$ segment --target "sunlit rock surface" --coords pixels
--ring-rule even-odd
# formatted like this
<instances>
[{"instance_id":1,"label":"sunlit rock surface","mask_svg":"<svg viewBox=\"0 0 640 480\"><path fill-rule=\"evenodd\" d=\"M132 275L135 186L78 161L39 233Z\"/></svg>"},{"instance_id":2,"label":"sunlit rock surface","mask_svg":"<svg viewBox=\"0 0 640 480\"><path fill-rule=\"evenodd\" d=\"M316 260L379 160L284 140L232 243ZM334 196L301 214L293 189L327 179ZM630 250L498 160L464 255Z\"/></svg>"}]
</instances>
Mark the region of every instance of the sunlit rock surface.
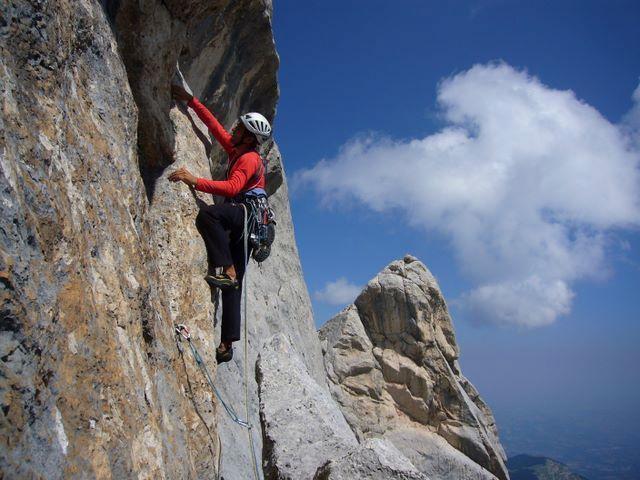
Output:
<instances>
[{"instance_id":1,"label":"sunlit rock surface","mask_svg":"<svg viewBox=\"0 0 640 480\"><path fill-rule=\"evenodd\" d=\"M430 480L427 476L417 470L413 464L390 442L377 438L370 438L356 449L348 452L342 456L328 462L317 471L314 480L349 480L353 479L368 480Z\"/></svg>"},{"instance_id":2,"label":"sunlit rock surface","mask_svg":"<svg viewBox=\"0 0 640 480\"><path fill-rule=\"evenodd\" d=\"M259 464L268 472L303 472L306 477L340 478L381 469L402 479L441 474L443 462L429 463L424 458L450 450L446 457L459 472L484 465L498 475L501 455L490 413L456 366L457 351L450 322L442 320L427 328L423 306L440 311L413 288L417 304L392 286L407 283L391 277L380 292L370 289L371 313L349 322L348 333L322 334L329 341L324 361L297 252L282 158L275 142L264 147L268 159L267 188L279 224L270 259L259 266L252 262L247 279L247 365L242 342L236 343L234 360L217 368L213 354L220 335L218 295L202 279L207 270L204 244L193 223L200 206L219 200L167 181L168 172L183 165L199 176L222 178L227 158L192 112L171 100L169 87L177 61L193 90L228 128L240 113L257 109L273 120L278 99L277 58L271 26L272 7L270 1L76 0L9 0L0 6L0 88L2 92L0 167L0 474L7 478L206 478L245 479L253 477L247 430L230 421L196 364L184 339L178 343L173 325L185 323L223 397L243 419L250 421ZM341 450L318 450L310 464L287 446L305 436L302 414L305 405L321 405L316 421L321 431L340 432ZM434 440L411 450L406 420L419 429L414 435L433 435ZM299 418L282 414L283 394L295 400ZM353 344L349 359L332 361L340 343ZM273 451L291 465L274 471ZM290 382L307 386L293 395L285 388ZM248 381L248 416L244 409L243 382ZM404 266L405 271L422 283L419 270ZM359 423L350 407L367 413ZM416 307L413 325L404 310ZM256 378L256 359L261 355L261 370Z\"/></svg>"},{"instance_id":3,"label":"sunlit rock surface","mask_svg":"<svg viewBox=\"0 0 640 480\"><path fill-rule=\"evenodd\" d=\"M239 112L258 108L273 117L278 94L275 76L278 61L270 27L271 5L264 2L107 2L35 1L5 2L1 8L2 143L0 149L2 217L0 223L1 366L0 388L2 444L0 455L2 471L21 477L71 478L82 475L104 478L216 478L220 454L218 405L191 357L179 355L173 330L174 323L187 323L211 371L215 374L215 297L202 279L207 267L203 243L194 225L199 202L212 203L211 196L191 193L184 185L169 184L165 176L173 167L186 166L196 175L210 176L225 159L193 114L170 100L169 81L178 58L197 92L229 127ZM290 302L287 296L297 285L293 279L277 298L293 313L306 294L288 220L288 199L273 199L284 247L302 288ZM283 182L279 154L273 146L269 189L273 192ZM308 299L299 318L316 342ZM247 433L240 431L226 439L227 444L245 438L237 450L248 456ZM269 291L251 293L250 308ZM315 371L321 373L320 352L316 344ZM250 37L262 46L248 51ZM239 479L247 477L233 465Z\"/></svg>"},{"instance_id":4,"label":"sunlit rock surface","mask_svg":"<svg viewBox=\"0 0 640 480\"><path fill-rule=\"evenodd\" d=\"M19 478L73 478L81 476L124 478L139 475L145 478L214 477L219 447L212 399L192 366L183 362L175 347L173 325L176 309L197 317L192 326L205 328L207 313L212 311L206 290L197 287L189 263L203 260L197 248L186 249L174 272L161 271L167 238L182 247L190 232L181 230L183 218L177 215L158 215L147 201L138 166L137 141L138 113L110 26L101 6L94 2L33 2L3 4L2 69L3 100L2 113L1 197L3 208L0 232L0 269L3 273L0 400L2 404L2 469ZM175 214L188 208L185 194L176 192ZM192 167L204 174L206 163L195 163ZM177 286L169 282L181 274L185 277ZM166 229L174 229L180 236L168 235ZM150 220L163 216L162 224Z\"/></svg>"},{"instance_id":5,"label":"sunlit rock surface","mask_svg":"<svg viewBox=\"0 0 640 480\"><path fill-rule=\"evenodd\" d=\"M257 372L260 389L260 412L265 442L265 470L266 478L275 479L283 478L300 479L312 478L319 467L329 459L341 456L345 451L358 445L356 438L327 389L320 386L308 373L304 365L288 340L283 334L276 334L269 339L261 353L257 365Z\"/></svg>"},{"instance_id":6,"label":"sunlit rock surface","mask_svg":"<svg viewBox=\"0 0 640 480\"><path fill-rule=\"evenodd\" d=\"M504 452L498 438L493 416L472 385L462 375L458 362L458 348L447 307L435 279L422 263L408 255L402 260L392 263L368 283L354 303L324 325L320 332L331 391L359 438L376 437L388 438L422 471L440 478L508 478Z\"/></svg>"}]
</instances>

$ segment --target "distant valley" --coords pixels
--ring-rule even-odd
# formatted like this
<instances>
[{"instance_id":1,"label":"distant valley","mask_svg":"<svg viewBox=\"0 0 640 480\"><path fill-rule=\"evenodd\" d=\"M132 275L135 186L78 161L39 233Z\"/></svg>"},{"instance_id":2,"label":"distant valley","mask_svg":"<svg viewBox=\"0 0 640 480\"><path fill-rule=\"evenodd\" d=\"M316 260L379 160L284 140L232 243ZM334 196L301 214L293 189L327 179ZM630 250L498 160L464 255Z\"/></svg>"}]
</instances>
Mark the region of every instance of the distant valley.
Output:
<instances>
[{"instance_id":1,"label":"distant valley","mask_svg":"<svg viewBox=\"0 0 640 480\"><path fill-rule=\"evenodd\" d=\"M606 411L578 411L550 413L537 411L533 408L506 411L499 407L494 409L498 423L500 437L511 461L522 454L526 456L533 455L555 459L568 467L573 474L578 474L589 480L640 480L640 455L637 446L640 442L639 421L637 413L633 413L630 408ZM516 480L538 477L515 477L510 464L511 479ZM566 478L564 477L539 477L545 478Z\"/></svg>"},{"instance_id":2,"label":"distant valley","mask_svg":"<svg viewBox=\"0 0 640 480\"><path fill-rule=\"evenodd\" d=\"M509 458L507 465L510 473L511 480L589 480L582 476L572 472L569 467L561 463L546 457L539 457L522 454Z\"/></svg>"}]
</instances>

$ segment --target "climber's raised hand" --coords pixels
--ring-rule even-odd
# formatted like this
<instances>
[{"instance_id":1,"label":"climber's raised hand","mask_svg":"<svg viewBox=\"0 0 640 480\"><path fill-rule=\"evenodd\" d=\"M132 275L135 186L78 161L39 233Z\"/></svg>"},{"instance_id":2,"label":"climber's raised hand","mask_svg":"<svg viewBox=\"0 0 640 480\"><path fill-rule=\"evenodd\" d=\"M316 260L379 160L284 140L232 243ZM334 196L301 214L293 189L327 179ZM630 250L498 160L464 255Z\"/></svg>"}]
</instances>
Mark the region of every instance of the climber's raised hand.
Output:
<instances>
[{"instance_id":1,"label":"climber's raised hand","mask_svg":"<svg viewBox=\"0 0 640 480\"><path fill-rule=\"evenodd\" d=\"M168 179L172 182L176 182L181 181L190 186L195 186L197 182L197 178L189 172L186 168L183 167L176 170L169 174Z\"/></svg>"},{"instance_id":2,"label":"climber's raised hand","mask_svg":"<svg viewBox=\"0 0 640 480\"><path fill-rule=\"evenodd\" d=\"M193 98L193 95L188 92L182 87L178 85L172 85L171 87L171 91L173 96L176 100L189 101Z\"/></svg>"}]
</instances>

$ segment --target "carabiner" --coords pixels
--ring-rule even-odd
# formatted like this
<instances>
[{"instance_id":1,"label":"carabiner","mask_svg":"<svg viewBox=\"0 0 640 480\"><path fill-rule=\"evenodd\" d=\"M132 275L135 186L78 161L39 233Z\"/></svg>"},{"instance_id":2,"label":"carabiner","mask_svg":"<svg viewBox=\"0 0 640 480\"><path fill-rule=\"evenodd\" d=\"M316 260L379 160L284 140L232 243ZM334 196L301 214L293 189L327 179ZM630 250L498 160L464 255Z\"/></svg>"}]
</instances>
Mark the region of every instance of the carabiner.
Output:
<instances>
[{"instance_id":1,"label":"carabiner","mask_svg":"<svg viewBox=\"0 0 640 480\"><path fill-rule=\"evenodd\" d=\"M176 333L178 334L188 341L190 341L190 337L191 335L186 325L184 324L176 324L175 327Z\"/></svg>"}]
</instances>

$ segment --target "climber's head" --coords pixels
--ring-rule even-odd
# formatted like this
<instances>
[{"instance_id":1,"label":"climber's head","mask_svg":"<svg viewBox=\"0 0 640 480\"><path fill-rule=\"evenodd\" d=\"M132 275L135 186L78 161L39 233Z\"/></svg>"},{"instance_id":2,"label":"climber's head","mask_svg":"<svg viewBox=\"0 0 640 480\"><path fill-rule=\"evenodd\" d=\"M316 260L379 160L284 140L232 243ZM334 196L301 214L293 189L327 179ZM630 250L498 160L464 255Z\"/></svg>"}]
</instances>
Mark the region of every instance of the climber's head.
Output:
<instances>
[{"instance_id":1,"label":"climber's head","mask_svg":"<svg viewBox=\"0 0 640 480\"><path fill-rule=\"evenodd\" d=\"M259 113L255 112L250 112L240 116L240 120L248 132L254 136L258 144L261 144L268 140L271 134L271 127L267 119Z\"/></svg>"},{"instance_id":2,"label":"climber's head","mask_svg":"<svg viewBox=\"0 0 640 480\"><path fill-rule=\"evenodd\" d=\"M250 148L255 148L258 144L256 136L247 130L247 129L243 123L239 121L235 126L232 131L232 136L231 141L234 147L246 146Z\"/></svg>"}]
</instances>

